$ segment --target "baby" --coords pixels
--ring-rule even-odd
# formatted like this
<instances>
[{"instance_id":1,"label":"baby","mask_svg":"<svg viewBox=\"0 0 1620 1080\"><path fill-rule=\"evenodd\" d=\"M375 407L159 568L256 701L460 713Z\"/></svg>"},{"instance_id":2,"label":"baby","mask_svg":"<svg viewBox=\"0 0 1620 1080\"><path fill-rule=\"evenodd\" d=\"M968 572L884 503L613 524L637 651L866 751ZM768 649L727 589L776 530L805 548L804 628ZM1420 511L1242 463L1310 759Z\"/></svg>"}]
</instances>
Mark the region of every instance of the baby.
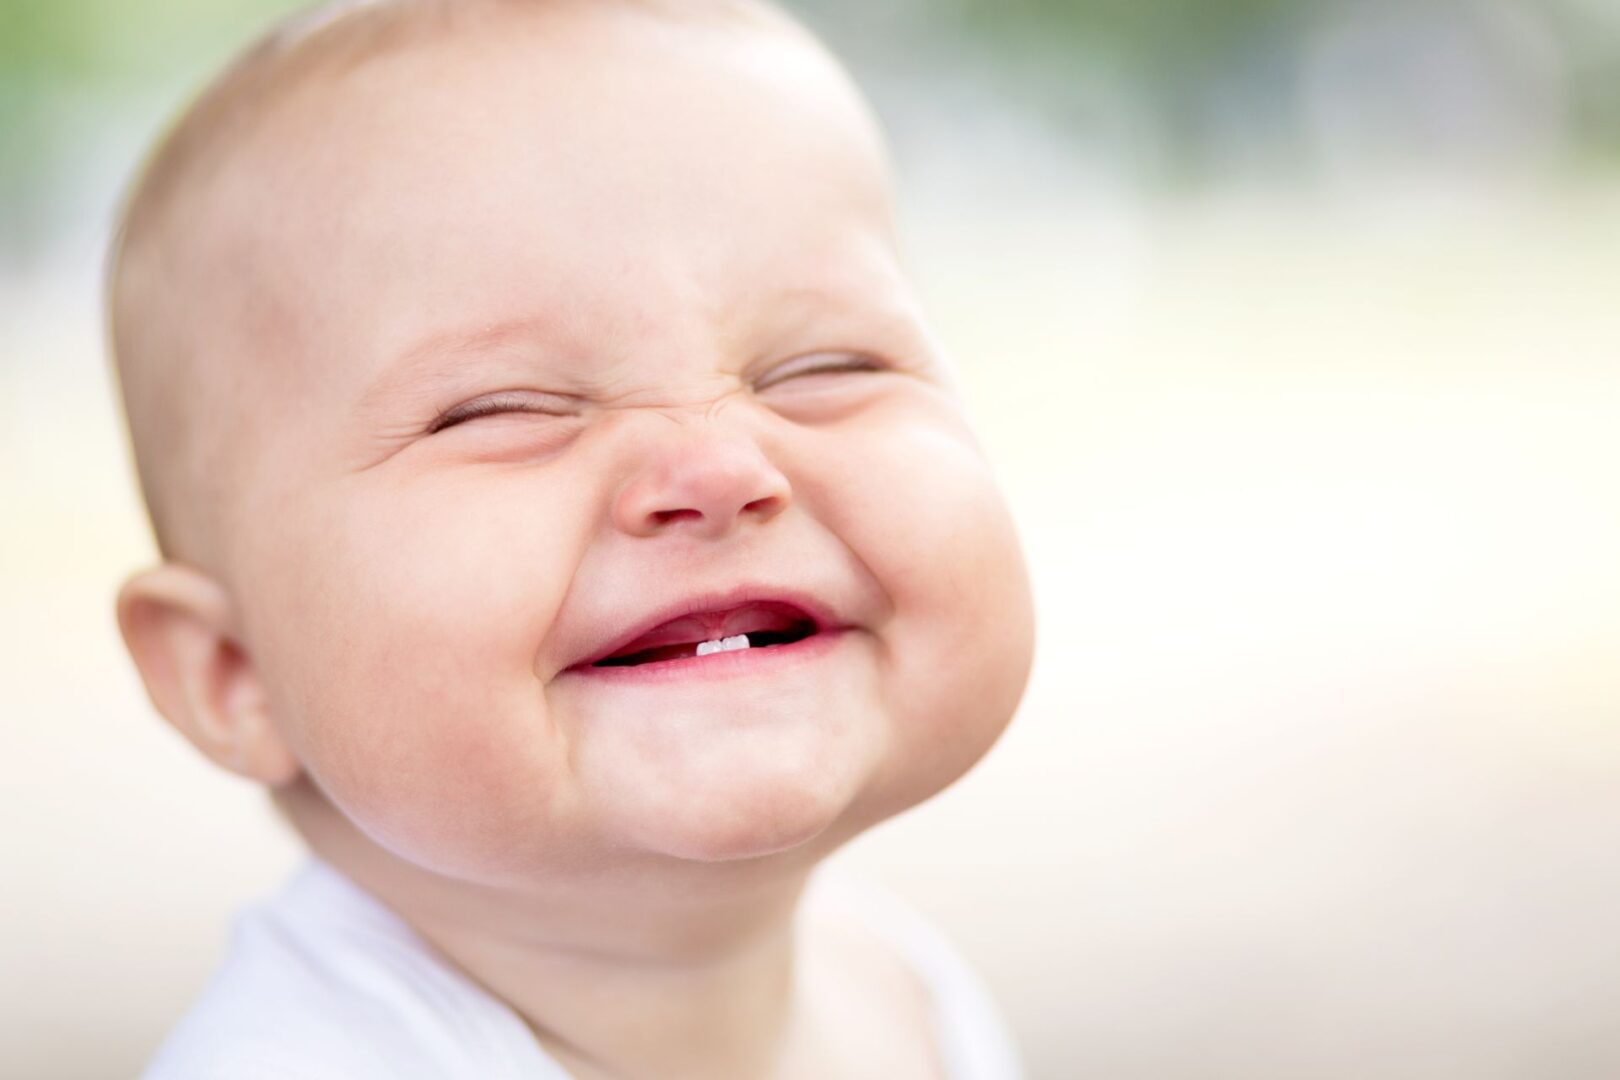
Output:
<instances>
[{"instance_id":1,"label":"baby","mask_svg":"<svg viewBox=\"0 0 1620 1080\"><path fill-rule=\"evenodd\" d=\"M1031 665L1033 610L1016 532L896 256L888 168L877 124L837 64L792 19L756 0L388 0L326 8L282 27L236 61L163 140L130 196L110 269L110 332L137 465L163 561L124 583L118 624L156 708L210 760L266 787L313 853L288 886L241 917L225 964L149 1069L153 1078L693 1078L1005 1078L1017 1070L1004 1030L962 963L896 901L811 871L852 836L942 790L983 756L1015 712Z\"/></svg>"}]
</instances>

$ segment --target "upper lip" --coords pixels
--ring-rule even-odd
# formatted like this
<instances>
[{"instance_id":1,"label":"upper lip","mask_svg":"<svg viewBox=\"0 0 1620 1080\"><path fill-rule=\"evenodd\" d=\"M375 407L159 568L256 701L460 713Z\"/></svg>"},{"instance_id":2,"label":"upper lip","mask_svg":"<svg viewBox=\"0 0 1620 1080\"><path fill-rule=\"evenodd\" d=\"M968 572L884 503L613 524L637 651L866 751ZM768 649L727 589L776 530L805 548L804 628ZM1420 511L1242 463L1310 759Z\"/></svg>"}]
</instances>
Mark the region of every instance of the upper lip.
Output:
<instances>
[{"instance_id":1,"label":"upper lip","mask_svg":"<svg viewBox=\"0 0 1620 1080\"><path fill-rule=\"evenodd\" d=\"M743 584L724 590L693 594L671 602L641 618L630 628L591 650L588 655L571 664L570 668L586 667L618 652L659 626L671 621L702 613L719 612L753 603L774 602L799 608L814 622L816 632L838 628L840 624L832 611L820 600L795 588L761 584Z\"/></svg>"}]
</instances>

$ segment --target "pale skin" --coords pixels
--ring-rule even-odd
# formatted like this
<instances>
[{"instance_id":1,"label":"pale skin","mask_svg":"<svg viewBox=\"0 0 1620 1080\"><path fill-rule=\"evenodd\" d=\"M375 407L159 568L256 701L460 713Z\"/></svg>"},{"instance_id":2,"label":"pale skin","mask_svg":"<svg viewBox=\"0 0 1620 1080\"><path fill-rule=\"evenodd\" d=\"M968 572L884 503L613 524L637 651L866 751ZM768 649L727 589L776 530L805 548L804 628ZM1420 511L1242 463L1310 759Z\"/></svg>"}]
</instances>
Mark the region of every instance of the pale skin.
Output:
<instances>
[{"instance_id":1,"label":"pale skin","mask_svg":"<svg viewBox=\"0 0 1620 1080\"><path fill-rule=\"evenodd\" d=\"M813 865L853 835L942 789L982 757L1010 719L1028 676L1033 634L1029 588L1011 521L896 257L887 178L876 129L839 71L798 36L685 23L585 4L385 55L278 108L187 210L198 240L175 272L208 311L254 311L248 326L212 319L210 351L234 367L217 419L232 432L221 546L202 561L172 561L132 577L119 596L119 623L158 709L214 761L270 787L314 850L403 915L427 941L521 1015L575 1076L697 1079L937 1076L937 1049L917 980L855 928L795 919ZM665 602L742 582L788 585L813 595L850 628L824 656L767 677L635 687L583 679L570 665Z\"/></svg>"}]
</instances>

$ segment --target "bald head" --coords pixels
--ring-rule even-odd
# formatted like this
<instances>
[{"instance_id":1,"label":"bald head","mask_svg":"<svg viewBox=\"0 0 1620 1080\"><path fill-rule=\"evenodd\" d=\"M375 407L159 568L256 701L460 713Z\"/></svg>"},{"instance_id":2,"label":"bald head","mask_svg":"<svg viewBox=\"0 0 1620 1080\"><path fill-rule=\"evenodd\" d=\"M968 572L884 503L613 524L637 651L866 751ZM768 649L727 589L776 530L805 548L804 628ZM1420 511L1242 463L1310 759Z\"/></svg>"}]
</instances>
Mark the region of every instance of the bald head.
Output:
<instances>
[{"instance_id":1,"label":"bald head","mask_svg":"<svg viewBox=\"0 0 1620 1080\"><path fill-rule=\"evenodd\" d=\"M321 214L308 193L277 190L285 178L263 165L292 155L321 156L318 140L332 137L278 121L296 110L327 111L332 90L379 58L482 33L517 19L543 29L547 20L642 17L711 26L719 30L775 33L820 50L796 22L761 0L455 0L342 0L295 15L270 29L211 84L157 144L127 197L108 263L109 338L142 492L162 556L217 570L237 488L247 480L238 446L262 418L254 407L253 364L273 363L297 350L309 328L287 301L296 291L277 287L300 266L268 257L266 240L289 216ZM319 263L321 250L303 251L303 258Z\"/></svg>"}]
</instances>

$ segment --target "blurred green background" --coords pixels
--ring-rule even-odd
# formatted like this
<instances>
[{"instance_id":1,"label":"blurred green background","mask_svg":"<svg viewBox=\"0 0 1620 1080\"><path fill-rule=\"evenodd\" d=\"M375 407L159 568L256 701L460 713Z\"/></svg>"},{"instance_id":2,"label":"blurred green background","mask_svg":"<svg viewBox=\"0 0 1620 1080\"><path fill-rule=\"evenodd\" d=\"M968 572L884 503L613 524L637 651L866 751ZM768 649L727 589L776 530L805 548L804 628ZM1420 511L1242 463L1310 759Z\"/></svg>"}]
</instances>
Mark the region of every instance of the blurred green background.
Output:
<instances>
[{"instance_id":1,"label":"blurred green background","mask_svg":"<svg viewBox=\"0 0 1620 1080\"><path fill-rule=\"evenodd\" d=\"M1540 1080L1620 1077L1620 857L1620 223L1620 4L1612 0L801 0L790 5L823 33L874 99L896 145L910 262L1019 522L1036 583L1039 637L1034 679L1017 721L983 765L939 798L860 839L842 856L934 918L984 974L1016 1027L1034 1080ZM0 0L0 726L6 741L0 844L8 917L0 928L0 1077L132 1076L214 969L235 908L274 885L299 855L256 791L210 769L152 714L111 620L119 580L152 559L101 343L100 268L119 192L152 138L228 56L289 4L262 0Z\"/></svg>"},{"instance_id":2,"label":"blurred green background","mask_svg":"<svg viewBox=\"0 0 1620 1080\"><path fill-rule=\"evenodd\" d=\"M889 107L903 116L926 112L927 89L971 75L973 88L1029 106L1054 137L1100 153L1139 183L1198 184L1247 169L1282 178L1313 175L1344 141L1373 142L1350 152L1464 157L1513 154L1527 141L1555 141L1558 153L1608 167L1620 151L1620 4L1599 0L1142 0L793 0L787 5L820 29ZM279 0L7 0L0 21L0 192L8 219L0 247L10 259L34 257L82 207L71 197L88 155L114 129L142 128L199 80L243 36L299 5Z\"/></svg>"}]
</instances>

